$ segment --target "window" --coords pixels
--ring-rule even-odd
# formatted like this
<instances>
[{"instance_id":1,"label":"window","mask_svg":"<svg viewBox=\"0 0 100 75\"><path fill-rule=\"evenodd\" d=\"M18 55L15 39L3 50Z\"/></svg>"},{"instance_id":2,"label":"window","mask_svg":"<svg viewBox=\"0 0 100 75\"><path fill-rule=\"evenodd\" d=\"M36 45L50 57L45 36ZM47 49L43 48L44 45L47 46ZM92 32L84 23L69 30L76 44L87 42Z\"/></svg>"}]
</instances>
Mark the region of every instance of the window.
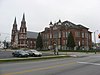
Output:
<instances>
[{"instance_id":1,"label":"window","mask_svg":"<svg viewBox=\"0 0 100 75\"><path fill-rule=\"evenodd\" d=\"M82 40L82 46L84 46L84 40Z\"/></svg>"},{"instance_id":2,"label":"window","mask_svg":"<svg viewBox=\"0 0 100 75\"><path fill-rule=\"evenodd\" d=\"M89 39L91 39L91 35L89 33Z\"/></svg>"},{"instance_id":3,"label":"window","mask_svg":"<svg viewBox=\"0 0 100 75\"><path fill-rule=\"evenodd\" d=\"M64 33L66 32L63 32L63 36L64 38L66 34Z\"/></svg>"},{"instance_id":4,"label":"window","mask_svg":"<svg viewBox=\"0 0 100 75\"><path fill-rule=\"evenodd\" d=\"M21 45L22 44L25 42L21 41Z\"/></svg>"},{"instance_id":5,"label":"window","mask_svg":"<svg viewBox=\"0 0 100 75\"><path fill-rule=\"evenodd\" d=\"M68 37L68 36L70 32L68 32L70 31L66 32L66 37Z\"/></svg>"},{"instance_id":6,"label":"window","mask_svg":"<svg viewBox=\"0 0 100 75\"><path fill-rule=\"evenodd\" d=\"M15 32L13 30L13 34L15 34Z\"/></svg>"},{"instance_id":7,"label":"window","mask_svg":"<svg viewBox=\"0 0 100 75\"><path fill-rule=\"evenodd\" d=\"M25 33L25 29L23 29L24 34Z\"/></svg>"},{"instance_id":8,"label":"window","mask_svg":"<svg viewBox=\"0 0 100 75\"><path fill-rule=\"evenodd\" d=\"M63 40L63 44L65 45L66 44L66 40Z\"/></svg>"},{"instance_id":9,"label":"window","mask_svg":"<svg viewBox=\"0 0 100 75\"><path fill-rule=\"evenodd\" d=\"M82 38L84 38L84 32L82 32Z\"/></svg>"},{"instance_id":10,"label":"window","mask_svg":"<svg viewBox=\"0 0 100 75\"><path fill-rule=\"evenodd\" d=\"M24 36L25 35L21 34L21 38L24 38Z\"/></svg>"},{"instance_id":11,"label":"window","mask_svg":"<svg viewBox=\"0 0 100 75\"><path fill-rule=\"evenodd\" d=\"M53 34L53 38L58 38L58 32L54 32Z\"/></svg>"},{"instance_id":12,"label":"window","mask_svg":"<svg viewBox=\"0 0 100 75\"><path fill-rule=\"evenodd\" d=\"M23 44L26 44L26 42L25 40Z\"/></svg>"},{"instance_id":13,"label":"window","mask_svg":"<svg viewBox=\"0 0 100 75\"><path fill-rule=\"evenodd\" d=\"M43 39L45 39L45 34L41 35L43 36Z\"/></svg>"},{"instance_id":14,"label":"window","mask_svg":"<svg viewBox=\"0 0 100 75\"><path fill-rule=\"evenodd\" d=\"M32 45L32 40L31 43Z\"/></svg>"},{"instance_id":15,"label":"window","mask_svg":"<svg viewBox=\"0 0 100 75\"><path fill-rule=\"evenodd\" d=\"M88 33L86 31L85 35L85 38L88 38Z\"/></svg>"},{"instance_id":16,"label":"window","mask_svg":"<svg viewBox=\"0 0 100 75\"><path fill-rule=\"evenodd\" d=\"M46 34L44 34L45 40L46 38Z\"/></svg>"},{"instance_id":17,"label":"window","mask_svg":"<svg viewBox=\"0 0 100 75\"><path fill-rule=\"evenodd\" d=\"M61 32L59 32L58 37L61 38Z\"/></svg>"},{"instance_id":18,"label":"window","mask_svg":"<svg viewBox=\"0 0 100 75\"><path fill-rule=\"evenodd\" d=\"M21 28L21 34L23 32Z\"/></svg>"},{"instance_id":19,"label":"window","mask_svg":"<svg viewBox=\"0 0 100 75\"><path fill-rule=\"evenodd\" d=\"M80 32L76 32L76 37L80 37Z\"/></svg>"},{"instance_id":20,"label":"window","mask_svg":"<svg viewBox=\"0 0 100 75\"><path fill-rule=\"evenodd\" d=\"M50 38L52 38L52 34L50 32Z\"/></svg>"},{"instance_id":21,"label":"window","mask_svg":"<svg viewBox=\"0 0 100 75\"><path fill-rule=\"evenodd\" d=\"M66 37L68 37L68 32L66 32Z\"/></svg>"},{"instance_id":22,"label":"window","mask_svg":"<svg viewBox=\"0 0 100 75\"><path fill-rule=\"evenodd\" d=\"M49 34L47 34L47 40L49 38Z\"/></svg>"}]
</instances>

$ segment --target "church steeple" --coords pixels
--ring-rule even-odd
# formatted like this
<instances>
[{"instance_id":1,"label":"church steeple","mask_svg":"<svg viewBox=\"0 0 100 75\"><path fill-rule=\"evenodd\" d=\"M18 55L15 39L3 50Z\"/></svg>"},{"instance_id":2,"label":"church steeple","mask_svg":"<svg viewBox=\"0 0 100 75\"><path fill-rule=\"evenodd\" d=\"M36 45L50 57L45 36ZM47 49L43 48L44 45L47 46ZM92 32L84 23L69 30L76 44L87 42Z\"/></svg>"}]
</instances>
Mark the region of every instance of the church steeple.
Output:
<instances>
[{"instance_id":1,"label":"church steeple","mask_svg":"<svg viewBox=\"0 0 100 75\"><path fill-rule=\"evenodd\" d=\"M16 18L15 16L14 24L16 24Z\"/></svg>"},{"instance_id":2,"label":"church steeple","mask_svg":"<svg viewBox=\"0 0 100 75\"><path fill-rule=\"evenodd\" d=\"M13 26L13 30L17 31L17 26L16 17L15 17Z\"/></svg>"},{"instance_id":3,"label":"church steeple","mask_svg":"<svg viewBox=\"0 0 100 75\"><path fill-rule=\"evenodd\" d=\"M27 39L26 41L27 37L27 30L25 18L25 14L23 13L22 21L21 22L21 26L19 32L19 37L23 37L24 38L20 38L19 43L20 45L21 43L20 48L26 48L27 46ZM24 42L23 43L23 41L24 41Z\"/></svg>"},{"instance_id":4,"label":"church steeple","mask_svg":"<svg viewBox=\"0 0 100 75\"><path fill-rule=\"evenodd\" d=\"M26 23L25 18L25 14L23 12L22 22L21 20L21 25L20 29L21 33L26 33L27 31Z\"/></svg>"},{"instance_id":5,"label":"church steeple","mask_svg":"<svg viewBox=\"0 0 100 75\"><path fill-rule=\"evenodd\" d=\"M23 13L23 16L22 21L26 22L25 21L25 13Z\"/></svg>"},{"instance_id":6,"label":"church steeple","mask_svg":"<svg viewBox=\"0 0 100 75\"><path fill-rule=\"evenodd\" d=\"M25 18L25 14L23 12L23 15L21 23L21 28L26 28L26 23Z\"/></svg>"},{"instance_id":7,"label":"church steeple","mask_svg":"<svg viewBox=\"0 0 100 75\"><path fill-rule=\"evenodd\" d=\"M16 17L15 17L12 30L11 39L11 45L14 45L14 43L16 40L14 39L18 39L16 37L18 32L17 27Z\"/></svg>"}]
</instances>

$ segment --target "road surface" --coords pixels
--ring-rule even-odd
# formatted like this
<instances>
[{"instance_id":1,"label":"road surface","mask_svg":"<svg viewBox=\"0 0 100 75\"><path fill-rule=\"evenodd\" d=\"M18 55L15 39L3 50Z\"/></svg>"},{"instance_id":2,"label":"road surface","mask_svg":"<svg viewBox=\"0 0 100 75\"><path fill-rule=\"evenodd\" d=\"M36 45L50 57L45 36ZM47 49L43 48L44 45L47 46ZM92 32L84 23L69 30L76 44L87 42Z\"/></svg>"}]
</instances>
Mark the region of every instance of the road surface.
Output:
<instances>
[{"instance_id":1,"label":"road surface","mask_svg":"<svg viewBox=\"0 0 100 75\"><path fill-rule=\"evenodd\" d=\"M75 58L74 57L68 58L52 59L47 60L31 61L18 62L10 63L4 63L0 64L0 75L100 75L100 54L90 54L92 55L88 55Z\"/></svg>"},{"instance_id":2,"label":"road surface","mask_svg":"<svg viewBox=\"0 0 100 75\"><path fill-rule=\"evenodd\" d=\"M4 51L0 51L0 59L4 59L11 58L15 58L17 57L13 57L11 49L10 51L5 50L7 51L2 50ZM53 52L44 52L46 51L42 52L43 56L49 56L54 55Z\"/></svg>"}]
</instances>

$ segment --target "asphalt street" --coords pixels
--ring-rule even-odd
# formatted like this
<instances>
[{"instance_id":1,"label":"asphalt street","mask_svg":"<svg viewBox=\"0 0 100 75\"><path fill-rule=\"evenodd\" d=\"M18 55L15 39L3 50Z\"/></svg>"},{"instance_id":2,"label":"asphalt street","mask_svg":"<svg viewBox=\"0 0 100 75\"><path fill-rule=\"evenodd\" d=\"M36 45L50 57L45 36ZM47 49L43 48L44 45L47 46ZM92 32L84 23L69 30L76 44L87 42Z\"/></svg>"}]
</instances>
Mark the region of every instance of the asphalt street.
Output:
<instances>
[{"instance_id":1,"label":"asphalt street","mask_svg":"<svg viewBox=\"0 0 100 75\"><path fill-rule=\"evenodd\" d=\"M24 62L8 63L4 63L0 64L0 75L100 75L100 54L91 54L87 55L83 57L68 58L56 59L43 60L33 61L35 62L31 61Z\"/></svg>"},{"instance_id":2,"label":"asphalt street","mask_svg":"<svg viewBox=\"0 0 100 75\"><path fill-rule=\"evenodd\" d=\"M12 51L10 50L11 51L7 50L9 51L5 50L7 51L3 50L1 51L0 52L0 59L4 59L11 58L15 58L17 57L13 57L12 55L13 49ZM53 52L42 52L43 56L48 56L53 55Z\"/></svg>"}]
</instances>

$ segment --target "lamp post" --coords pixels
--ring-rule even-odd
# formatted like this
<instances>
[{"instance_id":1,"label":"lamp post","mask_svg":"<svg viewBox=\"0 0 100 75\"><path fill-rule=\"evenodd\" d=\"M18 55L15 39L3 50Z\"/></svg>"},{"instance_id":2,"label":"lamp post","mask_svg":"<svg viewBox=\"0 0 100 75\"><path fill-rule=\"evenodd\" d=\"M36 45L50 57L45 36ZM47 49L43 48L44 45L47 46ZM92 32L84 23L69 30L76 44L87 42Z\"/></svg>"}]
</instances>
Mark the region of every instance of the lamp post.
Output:
<instances>
[{"instance_id":1,"label":"lamp post","mask_svg":"<svg viewBox=\"0 0 100 75\"><path fill-rule=\"evenodd\" d=\"M49 48L52 49L53 47L53 42L52 31L52 27L53 25L51 21L49 25L50 27L50 41Z\"/></svg>"},{"instance_id":2,"label":"lamp post","mask_svg":"<svg viewBox=\"0 0 100 75\"><path fill-rule=\"evenodd\" d=\"M89 40L88 32L87 33L87 54L89 49L88 38Z\"/></svg>"},{"instance_id":3,"label":"lamp post","mask_svg":"<svg viewBox=\"0 0 100 75\"><path fill-rule=\"evenodd\" d=\"M96 37L95 33L99 31L97 30L95 30L94 33L94 41L95 51L95 55L96 53Z\"/></svg>"},{"instance_id":4,"label":"lamp post","mask_svg":"<svg viewBox=\"0 0 100 75\"><path fill-rule=\"evenodd\" d=\"M56 55L56 43L54 41L54 55Z\"/></svg>"},{"instance_id":5,"label":"lamp post","mask_svg":"<svg viewBox=\"0 0 100 75\"><path fill-rule=\"evenodd\" d=\"M7 45L7 41L5 40L7 40L7 36L6 35L4 42L4 48L6 52Z\"/></svg>"}]
</instances>

